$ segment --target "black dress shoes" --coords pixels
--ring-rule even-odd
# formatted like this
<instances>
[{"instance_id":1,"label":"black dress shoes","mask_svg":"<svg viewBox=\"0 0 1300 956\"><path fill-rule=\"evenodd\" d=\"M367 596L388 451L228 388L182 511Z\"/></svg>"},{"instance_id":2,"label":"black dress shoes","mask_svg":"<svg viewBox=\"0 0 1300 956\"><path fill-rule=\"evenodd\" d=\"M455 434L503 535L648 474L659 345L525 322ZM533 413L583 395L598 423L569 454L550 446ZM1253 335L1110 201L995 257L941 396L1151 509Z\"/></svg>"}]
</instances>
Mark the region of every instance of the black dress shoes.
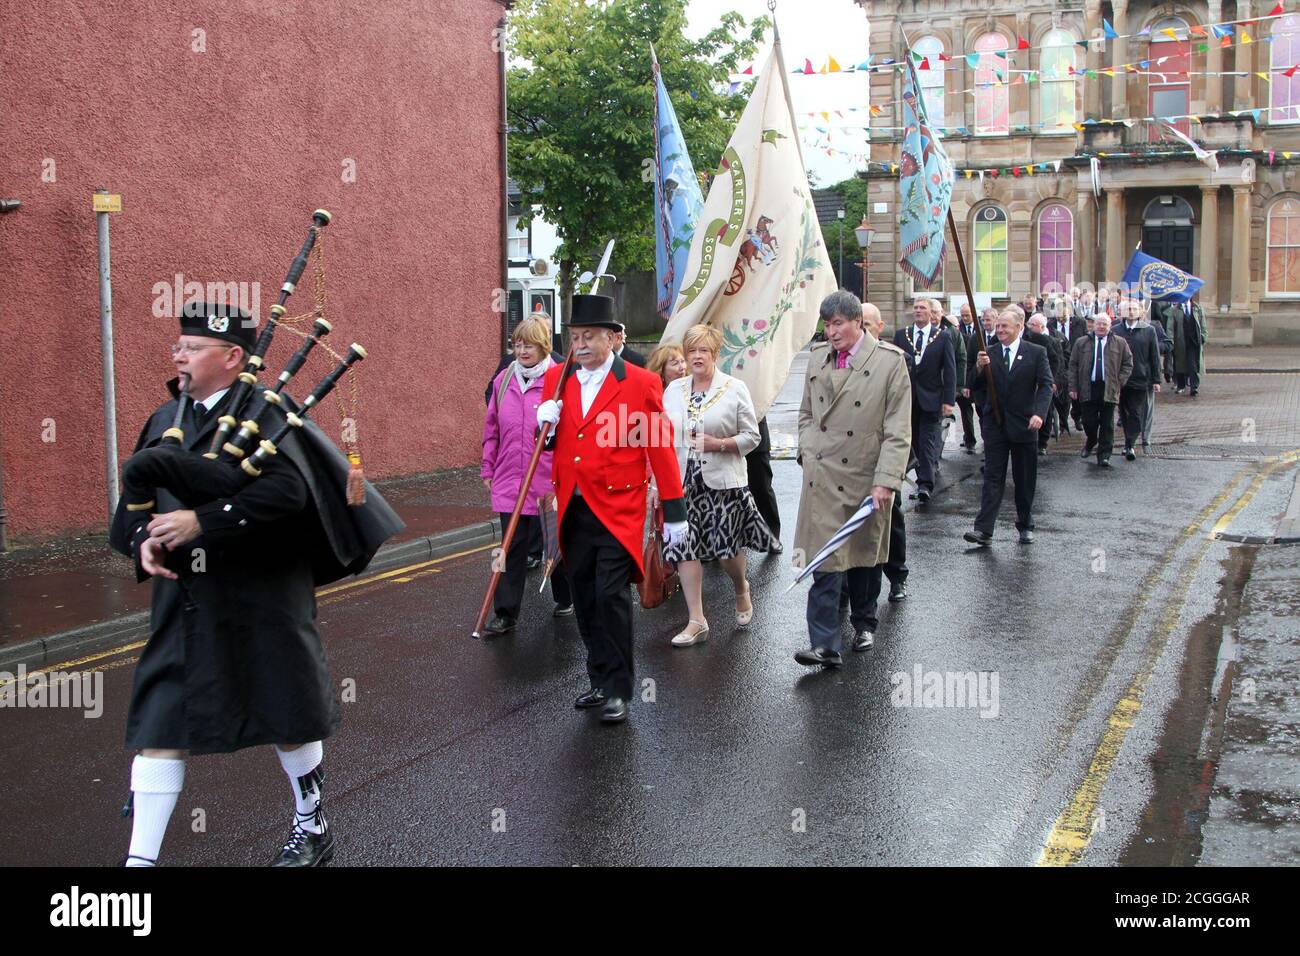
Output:
<instances>
[{"instance_id":1,"label":"black dress shoes","mask_svg":"<svg viewBox=\"0 0 1300 956\"><path fill-rule=\"evenodd\" d=\"M616 697L610 697L605 705L600 717L602 723L621 723L627 721L629 714L628 704L624 699Z\"/></svg>"},{"instance_id":2,"label":"black dress shoes","mask_svg":"<svg viewBox=\"0 0 1300 956\"><path fill-rule=\"evenodd\" d=\"M483 631L483 636L498 636L514 629L516 625L515 619L509 617L498 613L485 627Z\"/></svg>"},{"instance_id":3,"label":"black dress shoes","mask_svg":"<svg viewBox=\"0 0 1300 956\"><path fill-rule=\"evenodd\" d=\"M963 537L965 541L983 547L987 547L993 539L991 534L981 531L976 530L966 532Z\"/></svg>"},{"instance_id":4,"label":"black dress shoes","mask_svg":"<svg viewBox=\"0 0 1300 956\"><path fill-rule=\"evenodd\" d=\"M526 570L532 570L541 566L543 558L539 555L529 555L526 562Z\"/></svg>"},{"instance_id":5,"label":"black dress shoes","mask_svg":"<svg viewBox=\"0 0 1300 956\"><path fill-rule=\"evenodd\" d=\"M608 698L606 693L602 690L594 687L576 699L574 705L576 709L587 709L601 706L606 703Z\"/></svg>"},{"instance_id":6,"label":"black dress shoes","mask_svg":"<svg viewBox=\"0 0 1300 956\"><path fill-rule=\"evenodd\" d=\"M905 581L898 581L891 584L888 600L892 602L898 602L906 599L908 595L907 586Z\"/></svg>"},{"instance_id":7,"label":"black dress shoes","mask_svg":"<svg viewBox=\"0 0 1300 956\"><path fill-rule=\"evenodd\" d=\"M1019 530L1019 540L1021 544L1031 544L1034 540L1034 536L1032 530L1027 529Z\"/></svg>"},{"instance_id":8,"label":"black dress shoes","mask_svg":"<svg viewBox=\"0 0 1300 956\"><path fill-rule=\"evenodd\" d=\"M1080 458L1086 460L1093 452L1093 446L1085 444L1084 448L1080 451Z\"/></svg>"},{"instance_id":9,"label":"black dress shoes","mask_svg":"<svg viewBox=\"0 0 1300 956\"><path fill-rule=\"evenodd\" d=\"M1038 450L1038 457L1047 457L1047 449L1040 447Z\"/></svg>"},{"instance_id":10,"label":"black dress shoes","mask_svg":"<svg viewBox=\"0 0 1300 956\"><path fill-rule=\"evenodd\" d=\"M324 865L332 859L335 846L333 832L327 825L322 833L318 834L304 830L296 822L292 833L271 864L272 867L312 867Z\"/></svg>"},{"instance_id":11,"label":"black dress shoes","mask_svg":"<svg viewBox=\"0 0 1300 956\"><path fill-rule=\"evenodd\" d=\"M1136 453L1132 447L1128 447L1124 449L1124 456L1127 461L1134 461L1136 458Z\"/></svg>"},{"instance_id":12,"label":"black dress shoes","mask_svg":"<svg viewBox=\"0 0 1300 956\"><path fill-rule=\"evenodd\" d=\"M919 490L916 494L916 498L918 502L923 504L928 502L931 497L931 492L927 490Z\"/></svg>"},{"instance_id":13,"label":"black dress shoes","mask_svg":"<svg viewBox=\"0 0 1300 956\"><path fill-rule=\"evenodd\" d=\"M854 652L864 652L872 647L874 637L873 632L869 629L864 629L854 635L851 647Z\"/></svg>"},{"instance_id":14,"label":"black dress shoes","mask_svg":"<svg viewBox=\"0 0 1300 956\"><path fill-rule=\"evenodd\" d=\"M801 650L795 653L794 657L797 662L803 665L808 666L839 667L842 663L841 653L821 648Z\"/></svg>"},{"instance_id":15,"label":"black dress shoes","mask_svg":"<svg viewBox=\"0 0 1300 956\"><path fill-rule=\"evenodd\" d=\"M1111 463L1109 457L1098 457L1098 466L1105 468L1111 468Z\"/></svg>"},{"instance_id":16,"label":"black dress shoes","mask_svg":"<svg viewBox=\"0 0 1300 956\"><path fill-rule=\"evenodd\" d=\"M553 617L559 618L564 617L573 616L575 612L574 605L570 603L566 605L562 605L557 603L553 612Z\"/></svg>"}]
</instances>

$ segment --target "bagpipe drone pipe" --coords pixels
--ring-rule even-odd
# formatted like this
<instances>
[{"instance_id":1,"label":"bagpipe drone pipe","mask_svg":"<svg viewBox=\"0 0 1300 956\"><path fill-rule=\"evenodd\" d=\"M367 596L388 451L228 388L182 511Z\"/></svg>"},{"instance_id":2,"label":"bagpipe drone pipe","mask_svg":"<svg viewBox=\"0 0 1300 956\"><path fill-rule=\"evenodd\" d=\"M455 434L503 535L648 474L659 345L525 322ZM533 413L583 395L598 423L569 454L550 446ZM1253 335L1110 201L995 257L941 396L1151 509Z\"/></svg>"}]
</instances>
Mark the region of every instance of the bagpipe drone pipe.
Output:
<instances>
[{"instance_id":1,"label":"bagpipe drone pipe","mask_svg":"<svg viewBox=\"0 0 1300 956\"><path fill-rule=\"evenodd\" d=\"M156 508L160 488L189 509L235 495L259 477L273 458L296 468L304 478L315 514L314 539L300 543L311 555L317 585L362 572L384 541L403 528L404 524L360 470L358 457L347 457L308 416L367 353L355 343L300 405L284 389L305 364L308 356L333 327L320 315L324 301L320 301L312 328L271 389L263 390L260 405L241 423L237 421L247 406L275 326L284 314L284 303L300 276L317 233L329 220L329 214L318 209L312 232L292 266L267 328L263 330L227 406L209 451L202 455L185 447L182 423L189 400L187 380L183 376L174 419L158 444L136 452L125 464L122 475L122 514L126 515L128 541ZM239 423L239 430L228 442L219 440ZM254 449L249 446L264 433Z\"/></svg>"}]
</instances>

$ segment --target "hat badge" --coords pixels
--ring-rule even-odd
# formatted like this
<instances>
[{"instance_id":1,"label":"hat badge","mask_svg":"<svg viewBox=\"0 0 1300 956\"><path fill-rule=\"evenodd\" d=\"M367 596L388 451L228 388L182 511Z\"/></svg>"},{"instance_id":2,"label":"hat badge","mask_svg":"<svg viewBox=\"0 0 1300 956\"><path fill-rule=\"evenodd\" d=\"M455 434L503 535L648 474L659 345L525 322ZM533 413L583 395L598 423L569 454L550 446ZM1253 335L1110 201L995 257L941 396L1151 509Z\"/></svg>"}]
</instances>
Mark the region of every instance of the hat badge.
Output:
<instances>
[{"instance_id":1,"label":"hat badge","mask_svg":"<svg viewBox=\"0 0 1300 956\"><path fill-rule=\"evenodd\" d=\"M209 330L220 333L224 333L228 331L229 327L229 318L225 316L211 315L207 319L207 326Z\"/></svg>"}]
</instances>

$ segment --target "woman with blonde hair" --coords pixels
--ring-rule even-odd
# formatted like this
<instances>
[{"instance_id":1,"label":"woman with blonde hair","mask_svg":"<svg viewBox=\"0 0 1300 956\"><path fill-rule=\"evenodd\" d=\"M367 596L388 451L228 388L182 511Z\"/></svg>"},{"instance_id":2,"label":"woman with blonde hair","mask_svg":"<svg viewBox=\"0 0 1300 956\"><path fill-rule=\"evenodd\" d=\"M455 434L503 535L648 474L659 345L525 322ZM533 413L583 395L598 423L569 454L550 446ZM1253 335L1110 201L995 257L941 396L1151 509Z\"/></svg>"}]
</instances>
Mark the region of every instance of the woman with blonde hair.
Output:
<instances>
[{"instance_id":1,"label":"woman with blonde hair","mask_svg":"<svg viewBox=\"0 0 1300 956\"><path fill-rule=\"evenodd\" d=\"M687 375L687 366L684 353L680 345L670 343L658 346L649 356L646 366L647 370L659 376L665 388L673 381Z\"/></svg>"},{"instance_id":2,"label":"woman with blonde hair","mask_svg":"<svg viewBox=\"0 0 1300 956\"><path fill-rule=\"evenodd\" d=\"M520 322L512 336L515 359L493 379L484 428L481 476L491 497L493 509L500 515L503 529L508 524L535 446L537 407L548 398L543 393L543 376L552 365L550 324L535 315ZM519 614L527 569L529 543L539 522L538 499L553 492L551 477L553 452L544 450L532 480L495 597L495 615L483 631L489 637L514 629ZM562 567L556 566L551 577L556 616L568 616L574 612L568 580Z\"/></svg>"},{"instance_id":3,"label":"woman with blonde hair","mask_svg":"<svg viewBox=\"0 0 1300 956\"><path fill-rule=\"evenodd\" d=\"M689 529L685 542L665 549L665 559L677 562L689 613L688 625L671 642L679 648L706 641L710 629L703 610L701 561L717 559L734 584L736 601L736 625L744 627L752 621L753 609L743 549L767 550L774 540L749 491L745 455L759 444L760 436L755 408L745 383L716 368L723 337L716 328L697 324L686 331L682 346L690 372L666 386L664 396L665 412L673 424L679 466L687 501Z\"/></svg>"}]
</instances>

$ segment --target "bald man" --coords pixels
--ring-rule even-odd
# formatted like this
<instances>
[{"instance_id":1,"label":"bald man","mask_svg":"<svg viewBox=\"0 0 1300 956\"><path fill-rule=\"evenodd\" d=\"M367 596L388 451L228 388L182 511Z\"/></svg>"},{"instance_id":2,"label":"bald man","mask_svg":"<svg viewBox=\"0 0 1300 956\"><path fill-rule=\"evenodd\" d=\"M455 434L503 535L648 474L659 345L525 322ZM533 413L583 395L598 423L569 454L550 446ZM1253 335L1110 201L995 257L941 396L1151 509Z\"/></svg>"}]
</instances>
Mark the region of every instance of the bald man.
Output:
<instances>
[{"instance_id":1,"label":"bald man","mask_svg":"<svg viewBox=\"0 0 1300 956\"><path fill-rule=\"evenodd\" d=\"M868 587L868 605L874 610L882 587L881 570L890 580L889 601L896 602L904 600L907 596L906 582L909 569L906 563L906 530L900 495L895 494L892 505L888 559L883 566L877 566L869 570ZM863 303L862 314L866 331L878 340L882 337L885 324L879 308L871 303Z\"/></svg>"},{"instance_id":2,"label":"bald man","mask_svg":"<svg viewBox=\"0 0 1300 956\"><path fill-rule=\"evenodd\" d=\"M879 341L884 330L884 322L883 317L878 307L871 303L865 303L861 306L865 329L875 338Z\"/></svg>"}]
</instances>

